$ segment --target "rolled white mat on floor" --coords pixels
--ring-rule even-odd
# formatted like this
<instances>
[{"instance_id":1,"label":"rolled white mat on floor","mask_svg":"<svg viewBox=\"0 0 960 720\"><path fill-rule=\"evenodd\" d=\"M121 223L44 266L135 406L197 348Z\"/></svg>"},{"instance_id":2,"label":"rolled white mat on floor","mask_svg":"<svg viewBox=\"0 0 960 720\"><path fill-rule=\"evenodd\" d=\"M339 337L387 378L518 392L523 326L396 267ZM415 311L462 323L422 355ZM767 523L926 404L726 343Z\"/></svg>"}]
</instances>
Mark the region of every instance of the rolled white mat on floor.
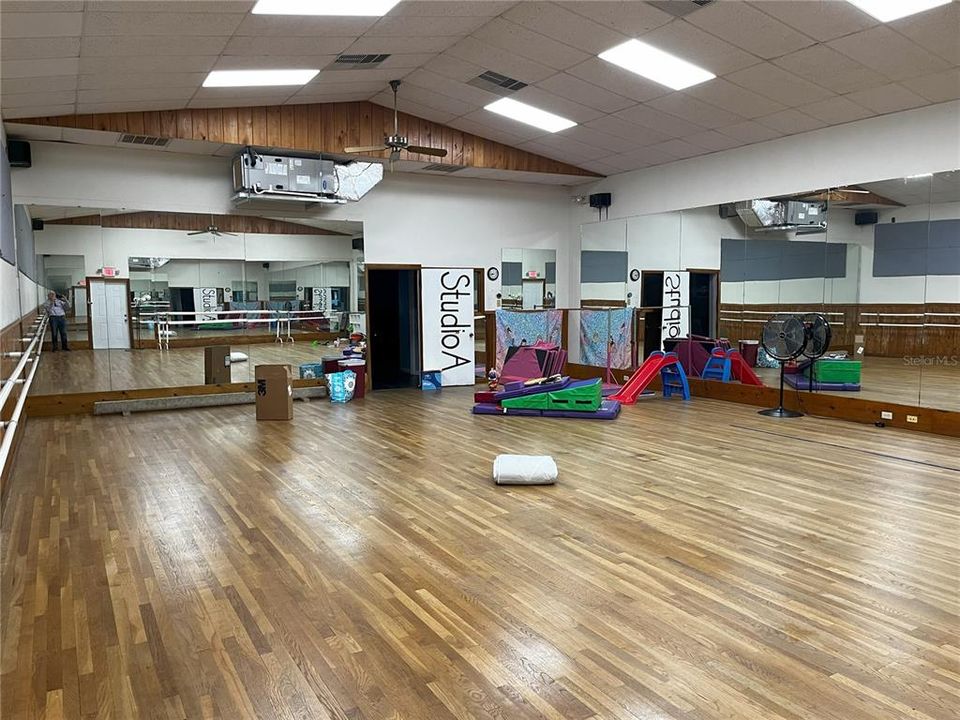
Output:
<instances>
[{"instance_id":1,"label":"rolled white mat on floor","mask_svg":"<svg viewBox=\"0 0 960 720\"><path fill-rule=\"evenodd\" d=\"M493 466L493 477L497 485L531 485L554 484L557 478L558 470L555 462L551 456L534 456L501 454L496 457Z\"/></svg>"}]
</instances>

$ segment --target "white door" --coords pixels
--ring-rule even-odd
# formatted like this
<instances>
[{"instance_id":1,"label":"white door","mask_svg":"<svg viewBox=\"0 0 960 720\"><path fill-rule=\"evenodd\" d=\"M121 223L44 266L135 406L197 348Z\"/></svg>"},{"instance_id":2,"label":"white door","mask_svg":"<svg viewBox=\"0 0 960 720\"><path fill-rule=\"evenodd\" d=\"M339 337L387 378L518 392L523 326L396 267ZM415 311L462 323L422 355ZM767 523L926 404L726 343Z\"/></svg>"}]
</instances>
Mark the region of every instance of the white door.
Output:
<instances>
[{"instance_id":1,"label":"white door","mask_svg":"<svg viewBox=\"0 0 960 720\"><path fill-rule=\"evenodd\" d=\"M544 303L544 280L522 280L522 306L524 310L543 309Z\"/></svg>"},{"instance_id":2,"label":"white door","mask_svg":"<svg viewBox=\"0 0 960 720\"><path fill-rule=\"evenodd\" d=\"M441 386L473 385L475 380L474 317L474 272L472 268L421 269L422 351L423 371L441 370Z\"/></svg>"},{"instance_id":3,"label":"white door","mask_svg":"<svg viewBox=\"0 0 960 720\"><path fill-rule=\"evenodd\" d=\"M130 347L129 330L129 321L127 310L126 283L91 281L89 285L91 304L91 320L94 349L125 349Z\"/></svg>"}]
</instances>

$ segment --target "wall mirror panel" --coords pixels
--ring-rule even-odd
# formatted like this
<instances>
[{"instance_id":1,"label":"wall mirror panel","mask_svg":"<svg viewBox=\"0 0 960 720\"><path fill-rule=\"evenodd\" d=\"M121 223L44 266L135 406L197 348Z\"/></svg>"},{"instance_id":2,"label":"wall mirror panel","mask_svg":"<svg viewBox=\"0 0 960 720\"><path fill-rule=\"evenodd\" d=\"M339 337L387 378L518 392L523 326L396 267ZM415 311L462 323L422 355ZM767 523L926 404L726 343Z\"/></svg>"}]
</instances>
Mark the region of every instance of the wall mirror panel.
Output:
<instances>
[{"instance_id":1,"label":"wall mirror panel","mask_svg":"<svg viewBox=\"0 0 960 720\"><path fill-rule=\"evenodd\" d=\"M624 218L580 225L580 287L581 307L625 307L627 303L627 288L629 268L629 262L627 246L627 221Z\"/></svg>"},{"instance_id":2,"label":"wall mirror panel","mask_svg":"<svg viewBox=\"0 0 960 720\"><path fill-rule=\"evenodd\" d=\"M501 307L510 310L539 310L556 307L557 275L556 250L550 249L524 248L503 248L501 252Z\"/></svg>"},{"instance_id":3,"label":"wall mirror panel","mask_svg":"<svg viewBox=\"0 0 960 720\"><path fill-rule=\"evenodd\" d=\"M214 378L218 383L251 381L256 364L278 363L294 365L321 362L324 355L339 354L330 345L356 324L362 300L362 224L339 222L327 228L318 218L300 221L249 215L201 215L166 212L29 206L25 209L35 228L34 237L38 275L37 302L51 289L70 301L68 324L70 352L45 353L38 373L36 394L45 394L202 385ZM206 347L227 348L218 351L219 373L207 368Z\"/></svg>"}]
</instances>

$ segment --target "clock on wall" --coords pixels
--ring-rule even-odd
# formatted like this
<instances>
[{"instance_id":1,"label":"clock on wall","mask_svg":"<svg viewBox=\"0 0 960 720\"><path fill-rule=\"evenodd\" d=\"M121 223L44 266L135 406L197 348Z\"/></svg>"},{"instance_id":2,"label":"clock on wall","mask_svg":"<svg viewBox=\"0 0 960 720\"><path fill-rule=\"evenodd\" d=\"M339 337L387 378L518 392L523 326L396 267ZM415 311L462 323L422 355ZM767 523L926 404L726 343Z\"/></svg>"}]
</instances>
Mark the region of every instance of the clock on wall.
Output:
<instances>
[{"instance_id":1,"label":"clock on wall","mask_svg":"<svg viewBox=\"0 0 960 720\"><path fill-rule=\"evenodd\" d=\"M491 266L487 271L487 278L491 281L496 281L499 277L499 269L495 267Z\"/></svg>"},{"instance_id":2,"label":"clock on wall","mask_svg":"<svg viewBox=\"0 0 960 720\"><path fill-rule=\"evenodd\" d=\"M631 269L629 276L631 281L635 282L639 280L641 276L640 270L636 269Z\"/></svg>"}]
</instances>

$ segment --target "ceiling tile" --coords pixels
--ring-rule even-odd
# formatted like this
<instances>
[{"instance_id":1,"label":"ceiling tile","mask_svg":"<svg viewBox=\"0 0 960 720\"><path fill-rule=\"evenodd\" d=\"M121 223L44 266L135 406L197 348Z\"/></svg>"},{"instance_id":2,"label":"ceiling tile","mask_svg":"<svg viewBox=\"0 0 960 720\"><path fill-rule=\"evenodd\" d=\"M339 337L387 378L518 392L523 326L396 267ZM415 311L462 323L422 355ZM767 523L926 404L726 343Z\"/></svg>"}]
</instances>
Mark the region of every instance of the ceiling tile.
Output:
<instances>
[{"instance_id":1,"label":"ceiling tile","mask_svg":"<svg viewBox=\"0 0 960 720\"><path fill-rule=\"evenodd\" d=\"M275 37L269 36L259 37L237 36L229 39L223 51L224 55L260 57L265 56L334 55L342 53L356 41L356 36L304 37L288 37L279 43Z\"/></svg>"},{"instance_id":2,"label":"ceiling tile","mask_svg":"<svg viewBox=\"0 0 960 720\"><path fill-rule=\"evenodd\" d=\"M336 59L337 55L311 55L279 56L281 55L255 56L224 55L216 59L212 69L217 70L275 69L312 69L323 70ZM344 70L330 72L353 72Z\"/></svg>"},{"instance_id":3,"label":"ceiling tile","mask_svg":"<svg viewBox=\"0 0 960 720\"><path fill-rule=\"evenodd\" d=\"M62 76L55 76L24 78L1 78L0 83L0 91L4 94L39 92L58 92L75 90L77 86L77 75L64 75Z\"/></svg>"},{"instance_id":4,"label":"ceiling tile","mask_svg":"<svg viewBox=\"0 0 960 720\"><path fill-rule=\"evenodd\" d=\"M380 36L423 37L444 36L465 36L476 30L489 21L487 17L467 16L432 16L428 17L398 16L388 15L381 18L364 34L369 37Z\"/></svg>"},{"instance_id":5,"label":"ceiling tile","mask_svg":"<svg viewBox=\"0 0 960 720\"><path fill-rule=\"evenodd\" d=\"M156 56L144 55L126 57L122 63L122 69L124 73L156 73L160 74L175 73L206 73L212 68L217 60L217 55L199 56ZM94 56L80 58L80 73L85 75L106 74L112 74L116 73L118 65L116 58Z\"/></svg>"},{"instance_id":6,"label":"ceiling tile","mask_svg":"<svg viewBox=\"0 0 960 720\"><path fill-rule=\"evenodd\" d=\"M673 20L673 16L643 2L592 1L564 2L563 7L590 20L627 35L640 35L663 25Z\"/></svg>"},{"instance_id":7,"label":"ceiling tile","mask_svg":"<svg viewBox=\"0 0 960 720\"><path fill-rule=\"evenodd\" d=\"M660 150L656 150L652 147L645 147L629 153L624 153L601 158L602 161L620 168L624 171L646 167L664 164L676 161L674 156Z\"/></svg>"},{"instance_id":8,"label":"ceiling tile","mask_svg":"<svg viewBox=\"0 0 960 720\"><path fill-rule=\"evenodd\" d=\"M85 90L93 89L156 88L191 88L196 89L204 80L206 73L137 73L116 72L112 73L100 73L93 75L80 75L78 89Z\"/></svg>"},{"instance_id":9,"label":"ceiling tile","mask_svg":"<svg viewBox=\"0 0 960 720\"><path fill-rule=\"evenodd\" d=\"M646 42L700 66L719 76L760 63L760 58L706 32L683 20L676 20L645 35L641 39Z\"/></svg>"},{"instance_id":10,"label":"ceiling tile","mask_svg":"<svg viewBox=\"0 0 960 720\"><path fill-rule=\"evenodd\" d=\"M437 53L398 53L392 54L378 66L382 68L407 68L412 69L419 68L437 56Z\"/></svg>"},{"instance_id":11,"label":"ceiling tile","mask_svg":"<svg viewBox=\"0 0 960 720\"><path fill-rule=\"evenodd\" d=\"M889 27L906 36L922 47L939 55L953 65L960 65L960 3L952 3L889 23Z\"/></svg>"},{"instance_id":12,"label":"ceiling tile","mask_svg":"<svg viewBox=\"0 0 960 720\"><path fill-rule=\"evenodd\" d=\"M928 100L922 96L898 84L890 84L850 93L847 97L852 101L876 113L885 114L913 108L928 104Z\"/></svg>"},{"instance_id":13,"label":"ceiling tile","mask_svg":"<svg viewBox=\"0 0 960 720\"><path fill-rule=\"evenodd\" d=\"M722 78L716 78L710 81L694 86L683 91L685 93L706 102L734 113L742 117L750 119L775 112L784 108L782 104L766 97L736 85Z\"/></svg>"},{"instance_id":14,"label":"ceiling tile","mask_svg":"<svg viewBox=\"0 0 960 720\"><path fill-rule=\"evenodd\" d=\"M404 80L405 84L411 84L421 88L434 91L473 105L474 108L488 104L497 98L498 96L480 89L424 69L412 71Z\"/></svg>"},{"instance_id":15,"label":"ceiling tile","mask_svg":"<svg viewBox=\"0 0 960 720\"><path fill-rule=\"evenodd\" d=\"M424 65L424 69L441 76L458 81L465 82L482 74L486 68L452 55L448 51L439 54Z\"/></svg>"},{"instance_id":16,"label":"ceiling tile","mask_svg":"<svg viewBox=\"0 0 960 720\"><path fill-rule=\"evenodd\" d=\"M332 81L327 78L322 78L295 91L291 98L303 100L309 98L313 99L338 94L365 95L365 100L385 91L385 83L379 80L355 81L345 83ZM405 83L404 92L408 89Z\"/></svg>"},{"instance_id":17,"label":"ceiling tile","mask_svg":"<svg viewBox=\"0 0 960 720\"><path fill-rule=\"evenodd\" d=\"M37 2L37 0L3 0L3 10L4 14L11 13L32 12L30 13L43 12L82 12L84 5L83 0L46 0L43 2Z\"/></svg>"},{"instance_id":18,"label":"ceiling tile","mask_svg":"<svg viewBox=\"0 0 960 720\"><path fill-rule=\"evenodd\" d=\"M737 123L743 120L742 116L729 112L681 92L675 92L668 95L649 101L646 105L694 123L705 128L716 128Z\"/></svg>"},{"instance_id":19,"label":"ceiling tile","mask_svg":"<svg viewBox=\"0 0 960 720\"><path fill-rule=\"evenodd\" d=\"M859 88L876 86L887 82L885 76L840 53L825 45L817 45L777 59L775 63L779 66L796 75L835 92L842 94Z\"/></svg>"},{"instance_id":20,"label":"ceiling tile","mask_svg":"<svg viewBox=\"0 0 960 720\"><path fill-rule=\"evenodd\" d=\"M716 131L711 130L684 137L684 140L692 144L710 151L721 151L740 146L745 143Z\"/></svg>"},{"instance_id":21,"label":"ceiling tile","mask_svg":"<svg viewBox=\"0 0 960 720\"><path fill-rule=\"evenodd\" d=\"M344 52L354 53L438 53L448 49L462 38L458 36L443 36L412 38L385 36L368 37L364 36L359 38L347 48Z\"/></svg>"},{"instance_id":22,"label":"ceiling tile","mask_svg":"<svg viewBox=\"0 0 960 720\"><path fill-rule=\"evenodd\" d=\"M100 57L153 56L204 55L217 55L222 52L227 42L227 37L175 37L129 35L118 37L103 36L99 37L81 37L81 56Z\"/></svg>"},{"instance_id":23,"label":"ceiling tile","mask_svg":"<svg viewBox=\"0 0 960 720\"><path fill-rule=\"evenodd\" d=\"M461 17L493 17L499 15L514 6L517 2L493 0L485 0L481 2L465 2L461 0L405 0L390 10L389 16L442 17L446 16Z\"/></svg>"},{"instance_id":24,"label":"ceiling tile","mask_svg":"<svg viewBox=\"0 0 960 720\"><path fill-rule=\"evenodd\" d=\"M509 145L515 146L530 138L530 136L518 135L502 129L493 128L482 123L471 117L461 117L450 121L448 124L455 129Z\"/></svg>"},{"instance_id":25,"label":"ceiling tile","mask_svg":"<svg viewBox=\"0 0 960 720\"><path fill-rule=\"evenodd\" d=\"M52 76L74 75L78 72L79 58L58 58L54 59L24 60L7 60L2 63L2 73L4 78L22 78Z\"/></svg>"},{"instance_id":26,"label":"ceiling tile","mask_svg":"<svg viewBox=\"0 0 960 720\"><path fill-rule=\"evenodd\" d=\"M491 45L535 60L557 70L562 70L588 59L588 54L519 25L501 18L495 18L474 33L473 37Z\"/></svg>"},{"instance_id":27,"label":"ceiling tile","mask_svg":"<svg viewBox=\"0 0 960 720\"><path fill-rule=\"evenodd\" d=\"M80 37L57 37L55 38L14 38L4 39L0 45L0 59L4 60L23 59L38 59L72 57L80 56Z\"/></svg>"},{"instance_id":28,"label":"ceiling tile","mask_svg":"<svg viewBox=\"0 0 960 720\"><path fill-rule=\"evenodd\" d=\"M629 99L569 74L565 73L559 73L538 83L537 86L554 94L583 104L605 113L611 113L635 104L634 100Z\"/></svg>"},{"instance_id":29,"label":"ceiling tile","mask_svg":"<svg viewBox=\"0 0 960 720\"><path fill-rule=\"evenodd\" d=\"M834 97L826 100L802 106L798 109L807 114L823 121L830 125L850 122L872 116L871 112L853 102L845 97Z\"/></svg>"},{"instance_id":30,"label":"ceiling tile","mask_svg":"<svg viewBox=\"0 0 960 720\"><path fill-rule=\"evenodd\" d=\"M785 135L795 134L814 130L824 127L826 123L794 109L787 109L755 120L757 122L780 132Z\"/></svg>"},{"instance_id":31,"label":"ceiling tile","mask_svg":"<svg viewBox=\"0 0 960 720\"><path fill-rule=\"evenodd\" d=\"M373 17L341 16L291 16L252 14L244 17L237 27L234 35L257 37L271 36L276 37L338 37L353 36L358 37L372 28L379 18Z\"/></svg>"},{"instance_id":32,"label":"ceiling tile","mask_svg":"<svg viewBox=\"0 0 960 720\"><path fill-rule=\"evenodd\" d=\"M139 13L146 11L161 13L205 13L244 14L250 12L255 4L255 0L86 0L85 7L88 12L116 12Z\"/></svg>"},{"instance_id":33,"label":"ceiling tile","mask_svg":"<svg viewBox=\"0 0 960 720\"><path fill-rule=\"evenodd\" d=\"M597 130L586 125L579 125L556 134L561 137L568 137L591 146L604 149L610 152L630 152L638 147L633 141Z\"/></svg>"},{"instance_id":34,"label":"ceiling tile","mask_svg":"<svg viewBox=\"0 0 960 720\"><path fill-rule=\"evenodd\" d=\"M488 132L494 132L505 133L504 137L509 136L514 139L507 144L514 144L539 137L545 134L543 130L510 119L485 110L479 110L463 116L450 124L456 127L467 130L466 126L460 122L465 121L486 128ZM477 132L477 134L497 140L498 138L488 134ZM469 129L468 132L475 132Z\"/></svg>"},{"instance_id":35,"label":"ceiling tile","mask_svg":"<svg viewBox=\"0 0 960 720\"><path fill-rule=\"evenodd\" d=\"M829 91L770 63L764 63L733 73L726 78L731 82L778 101L787 106L794 106L826 99L833 94Z\"/></svg>"},{"instance_id":36,"label":"ceiling tile","mask_svg":"<svg viewBox=\"0 0 960 720\"><path fill-rule=\"evenodd\" d=\"M157 87L153 88L119 88L97 89L79 89L77 99L79 104L85 104L109 102L122 102L153 101L162 100L171 102L170 107L175 107L189 99L195 92L193 88Z\"/></svg>"},{"instance_id":37,"label":"ceiling tile","mask_svg":"<svg viewBox=\"0 0 960 720\"><path fill-rule=\"evenodd\" d=\"M862 30L877 24L875 20L849 3L836 0L764 0L750 4L757 9L782 21L788 25L817 40L822 42Z\"/></svg>"},{"instance_id":38,"label":"ceiling tile","mask_svg":"<svg viewBox=\"0 0 960 720\"><path fill-rule=\"evenodd\" d=\"M767 141L782 136L781 132L772 129L755 121L748 121L723 128L721 132L745 144L749 144Z\"/></svg>"},{"instance_id":39,"label":"ceiling tile","mask_svg":"<svg viewBox=\"0 0 960 720\"><path fill-rule=\"evenodd\" d=\"M703 148L680 139L673 139L656 145L651 146L649 150L655 153L662 153L678 160L704 154Z\"/></svg>"},{"instance_id":40,"label":"ceiling tile","mask_svg":"<svg viewBox=\"0 0 960 720\"><path fill-rule=\"evenodd\" d=\"M50 12L9 12L4 9L0 26L0 37L5 39L80 36L83 25L83 13L77 12L66 13Z\"/></svg>"},{"instance_id":41,"label":"ceiling tile","mask_svg":"<svg viewBox=\"0 0 960 720\"><path fill-rule=\"evenodd\" d=\"M621 169L603 160L584 161L579 166L592 172L601 174L602 175L611 175L621 173Z\"/></svg>"},{"instance_id":42,"label":"ceiling tile","mask_svg":"<svg viewBox=\"0 0 960 720\"><path fill-rule=\"evenodd\" d=\"M170 109L172 101L167 99L159 100L137 101L127 100L116 102L78 103L75 110L79 114L88 114L122 112L140 112ZM177 100L177 107L183 106L183 100Z\"/></svg>"},{"instance_id":43,"label":"ceiling tile","mask_svg":"<svg viewBox=\"0 0 960 720\"><path fill-rule=\"evenodd\" d=\"M294 87L277 87L273 88L253 87L199 87L195 92L192 99L198 100L203 99L229 99L239 105L259 105L280 104L294 95L298 88ZM162 92L161 89L154 92Z\"/></svg>"},{"instance_id":44,"label":"ceiling tile","mask_svg":"<svg viewBox=\"0 0 960 720\"><path fill-rule=\"evenodd\" d=\"M2 101L5 115L7 110L20 107L34 107L47 104L58 105L70 104L76 102L76 94L74 90L55 92L11 93L3 92Z\"/></svg>"},{"instance_id":45,"label":"ceiling tile","mask_svg":"<svg viewBox=\"0 0 960 720\"><path fill-rule=\"evenodd\" d=\"M954 68L949 70L904 80L901 84L931 101L937 103L960 99L960 68Z\"/></svg>"},{"instance_id":46,"label":"ceiling tile","mask_svg":"<svg viewBox=\"0 0 960 720\"><path fill-rule=\"evenodd\" d=\"M528 86L511 95L512 99L532 105L536 107L572 120L577 123L581 123L601 117L604 113L573 101L555 95L537 86Z\"/></svg>"},{"instance_id":47,"label":"ceiling tile","mask_svg":"<svg viewBox=\"0 0 960 720\"><path fill-rule=\"evenodd\" d=\"M451 116L458 116L466 114L475 110L475 105L443 94L439 92L406 83L400 89L398 96L399 100L415 103L430 108L435 111L440 111ZM386 104L392 106L392 93L384 90L377 98L386 98Z\"/></svg>"},{"instance_id":48,"label":"ceiling tile","mask_svg":"<svg viewBox=\"0 0 960 720\"><path fill-rule=\"evenodd\" d=\"M712 4L685 17L686 21L743 49L762 58L771 59L813 44L814 40L743 2L721 2Z\"/></svg>"},{"instance_id":49,"label":"ceiling tile","mask_svg":"<svg viewBox=\"0 0 960 720\"><path fill-rule=\"evenodd\" d=\"M566 162L576 163L591 160L597 160L610 154L609 151L579 142L569 137L561 137L557 134L550 134L520 145L522 149Z\"/></svg>"},{"instance_id":50,"label":"ceiling tile","mask_svg":"<svg viewBox=\"0 0 960 720\"><path fill-rule=\"evenodd\" d=\"M207 13L119 12L84 12L83 33L84 37L101 36L126 36L130 35L161 36L229 36L234 33L244 16L240 14Z\"/></svg>"},{"instance_id":51,"label":"ceiling tile","mask_svg":"<svg viewBox=\"0 0 960 720\"><path fill-rule=\"evenodd\" d=\"M382 91L380 87L369 89L364 84L359 85L344 85L326 86L314 89L309 92L302 91L285 100L282 104L303 104L368 101ZM205 102L195 100L191 103Z\"/></svg>"},{"instance_id":52,"label":"ceiling tile","mask_svg":"<svg viewBox=\"0 0 960 720\"><path fill-rule=\"evenodd\" d=\"M544 79L554 74L554 70L537 62L489 45L473 38L469 37L458 42L447 51L450 54L488 69L528 83L533 83Z\"/></svg>"},{"instance_id":53,"label":"ceiling tile","mask_svg":"<svg viewBox=\"0 0 960 720\"><path fill-rule=\"evenodd\" d=\"M615 115L609 115L586 123L585 127L595 129L605 133L629 140L635 147L642 147L656 144L671 139L669 135L627 121Z\"/></svg>"},{"instance_id":54,"label":"ceiling tile","mask_svg":"<svg viewBox=\"0 0 960 720\"><path fill-rule=\"evenodd\" d=\"M614 115L634 124L654 130L671 138L677 138L698 133L708 128L679 118L675 116L644 105L638 105L618 112Z\"/></svg>"},{"instance_id":55,"label":"ceiling tile","mask_svg":"<svg viewBox=\"0 0 960 720\"><path fill-rule=\"evenodd\" d=\"M647 80L617 66L597 58L592 58L567 70L568 73L595 85L636 101L643 102L673 92L670 88Z\"/></svg>"},{"instance_id":56,"label":"ceiling tile","mask_svg":"<svg viewBox=\"0 0 960 720\"><path fill-rule=\"evenodd\" d=\"M626 35L584 17L556 4L544 2L521 2L504 14L505 18L537 32L591 54L596 54L623 42L627 39Z\"/></svg>"},{"instance_id":57,"label":"ceiling tile","mask_svg":"<svg viewBox=\"0 0 960 720\"><path fill-rule=\"evenodd\" d=\"M76 111L76 106L72 104L66 105L43 105L32 107L8 108L4 108L4 119L41 117L49 117L61 115L72 114Z\"/></svg>"},{"instance_id":58,"label":"ceiling tile","mask_svg":"<svg viewBox=\"0 0 960 720\"><path fill-rule=\"evenodd\" d=\"M888 27L880 26L832 41L828 44L837 51L874 69L893 80L905 79L948 69L949 65L946 60L931 53Z\"/></svg>"},{"instance_id":59,"label":"ceiling tile","mask_svg":"<svg viewBox=\"0 0 960 720\"><path fill-rule=\"evenodd\" d=\"M457 116L454 113L431 107L402 96L397 99L397 106L400 112L439 123L446 123ZM392 111L393 105L393 96L391 92L387 91L373 97L371 101Z\"/></svg>"}]
</instances>

